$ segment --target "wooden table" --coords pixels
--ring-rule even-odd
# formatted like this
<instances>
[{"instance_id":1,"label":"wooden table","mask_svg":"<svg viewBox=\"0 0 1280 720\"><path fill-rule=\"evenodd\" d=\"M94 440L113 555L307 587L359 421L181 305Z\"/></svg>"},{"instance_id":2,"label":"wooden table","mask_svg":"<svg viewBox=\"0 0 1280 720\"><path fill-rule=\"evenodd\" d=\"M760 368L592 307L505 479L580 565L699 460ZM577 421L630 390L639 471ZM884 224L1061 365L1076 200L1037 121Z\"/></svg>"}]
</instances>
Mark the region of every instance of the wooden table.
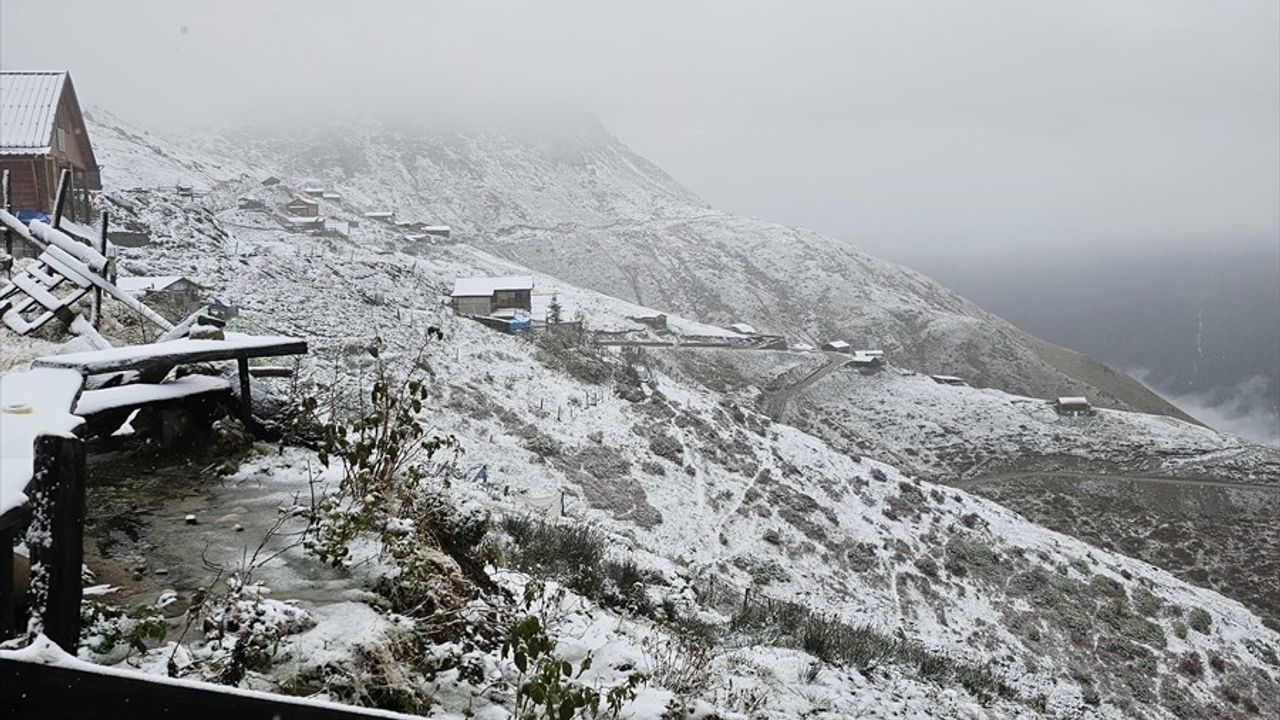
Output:
<instances>
[{"instance_id":1,"label":"wooden table","mask_svg":"<svg viewBox=\"0 0 1280 720\"><path fill-rule=\"evenodd\" d=\"M85 377L118 372L137 371L141 381L155 383L162 381L176 366L197 363L236 360L238 367L241 401L241 416L247 428L251 425L251 404L250 375L248 363L249 358L307 354L308 348L305 340L281 336L255 336L227 332L224 340L200 339L187 339L39 358L32 363L35 368L63 368L75 370Z\"/></svg>"}]
</instances>

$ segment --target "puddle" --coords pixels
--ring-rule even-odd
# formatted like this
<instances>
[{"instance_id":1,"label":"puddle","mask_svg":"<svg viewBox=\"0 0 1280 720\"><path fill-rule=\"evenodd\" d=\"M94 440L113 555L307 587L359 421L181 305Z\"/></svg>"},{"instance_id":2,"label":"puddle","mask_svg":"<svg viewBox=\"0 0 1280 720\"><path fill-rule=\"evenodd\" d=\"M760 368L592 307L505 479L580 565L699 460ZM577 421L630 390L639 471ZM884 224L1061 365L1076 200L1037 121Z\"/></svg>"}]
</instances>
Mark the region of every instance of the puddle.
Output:
<instances>
[{"instance_id":1,"label":"puddle","mask_svg":"<svg viewBox=\"0 0 1280 720\"><path fill-rule=\"evenodd\" d=\"M370 598L359 580L305 555L297 544L305 521L294 518L277 527L281 507L311 503L306 452L289 448L281 455L271 446L260 445L243 457L240 471L223 477L217 471L229 458L213 449L165 453L119 450L90 453L88 460L87 510L85 538L86 563L95 575L95 582L121 588L103 599L111 603L131 606L154 604L164 591L176 591L179 599L167 612L178 615L187 607L191 592L232 571L252 561L255 551L260 559L279 554L254 574L254 581L266 584L278 600L297 600L306 607Z\"/></svg>"}]
</instances>

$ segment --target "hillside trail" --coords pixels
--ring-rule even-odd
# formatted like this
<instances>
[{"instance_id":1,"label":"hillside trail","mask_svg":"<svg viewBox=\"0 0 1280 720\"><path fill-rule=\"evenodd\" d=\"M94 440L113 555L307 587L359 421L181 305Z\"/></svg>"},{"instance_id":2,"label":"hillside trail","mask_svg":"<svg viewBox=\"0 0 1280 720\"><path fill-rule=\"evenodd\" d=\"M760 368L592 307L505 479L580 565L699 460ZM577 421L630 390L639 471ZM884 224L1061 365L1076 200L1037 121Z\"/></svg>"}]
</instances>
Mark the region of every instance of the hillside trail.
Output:
<instances>
[{"instance_id":1,"label":"hillside trail","mask_svg":"<svg viewBox=\"0 0 1280 720\"><path fill-rule=\"evenodd\" d=\"M851 362L849 356L826 351L827 363L813 371L797 382L788 387L765 394L764 411L766 415L775 421L780 421L785 411L787 403L798 393L811 386L823 378Z\"/></svg>"}]
</instances>

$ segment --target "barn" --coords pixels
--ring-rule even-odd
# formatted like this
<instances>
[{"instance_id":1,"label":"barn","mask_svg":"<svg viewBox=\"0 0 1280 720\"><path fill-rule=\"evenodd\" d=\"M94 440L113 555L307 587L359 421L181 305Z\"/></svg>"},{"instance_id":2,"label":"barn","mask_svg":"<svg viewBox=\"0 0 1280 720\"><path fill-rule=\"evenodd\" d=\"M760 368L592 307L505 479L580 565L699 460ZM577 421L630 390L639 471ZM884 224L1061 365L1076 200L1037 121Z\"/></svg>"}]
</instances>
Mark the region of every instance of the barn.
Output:
<instances>
[{"instance_id":1,"label":"barn","mask_svg":"<svg viewBox=\"0 0 1280 720\"><path fill-rule=\"evenodd\" d=\"M534 283L532 276L507 276L498 277L463 278L456 280L451 299L454 310L460 314L475 315L489 315L499 310L512 309L531 311L532 307L531 296Z\"/></svg>"},{"instance_id":2,"label":"barn","mask_svg":"<svg viewBox=\"0 0 1280 720\"><path fill-rule=\"evenodd\" d=\"M0 71L0 169L9 173L10 201L14 214L24 221L52 214L58 181L62 170L70 170L71 187L62 213L70 219L84 221L91 219L90 194L101 190L100 171L93 152L84 119L68 72Z\"/></svg>"}]
</instances>

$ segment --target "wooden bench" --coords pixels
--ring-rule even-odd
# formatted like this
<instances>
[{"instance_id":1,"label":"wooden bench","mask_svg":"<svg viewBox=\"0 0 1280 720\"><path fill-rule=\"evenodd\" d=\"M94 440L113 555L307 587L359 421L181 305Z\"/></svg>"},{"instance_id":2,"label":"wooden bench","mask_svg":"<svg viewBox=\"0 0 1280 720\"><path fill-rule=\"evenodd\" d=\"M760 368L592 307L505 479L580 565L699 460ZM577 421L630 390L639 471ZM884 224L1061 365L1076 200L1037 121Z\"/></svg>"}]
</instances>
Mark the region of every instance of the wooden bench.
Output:
<instances>
[{"instance_id":1,"label":"wooden bench","mask_svg":"<svg viewBox=\"0 0 1280 720\"><path fill-rule=\"evenodd\" d=\"M308 349L306 341L282 336L255 336L226 333L225 339L182 339L157 343L39 358L33 363L33 367L72 369L86 377L128 371L136 371L140 382L162 388L161 382L176 366L197 363L236 360L238 368L242 420L248 428L252 426L252 413L249 358L306 354ZM155 394L179 393L198 387L188 384L171 390L152 390ZM131 394L117 388L106 389L120 392L105 396L109 402L111 398L127 398ZM138 386L125 384L124 389ZM104 390L94 390L90 393L98 393Z\"/></svg>"}]
</instances>

